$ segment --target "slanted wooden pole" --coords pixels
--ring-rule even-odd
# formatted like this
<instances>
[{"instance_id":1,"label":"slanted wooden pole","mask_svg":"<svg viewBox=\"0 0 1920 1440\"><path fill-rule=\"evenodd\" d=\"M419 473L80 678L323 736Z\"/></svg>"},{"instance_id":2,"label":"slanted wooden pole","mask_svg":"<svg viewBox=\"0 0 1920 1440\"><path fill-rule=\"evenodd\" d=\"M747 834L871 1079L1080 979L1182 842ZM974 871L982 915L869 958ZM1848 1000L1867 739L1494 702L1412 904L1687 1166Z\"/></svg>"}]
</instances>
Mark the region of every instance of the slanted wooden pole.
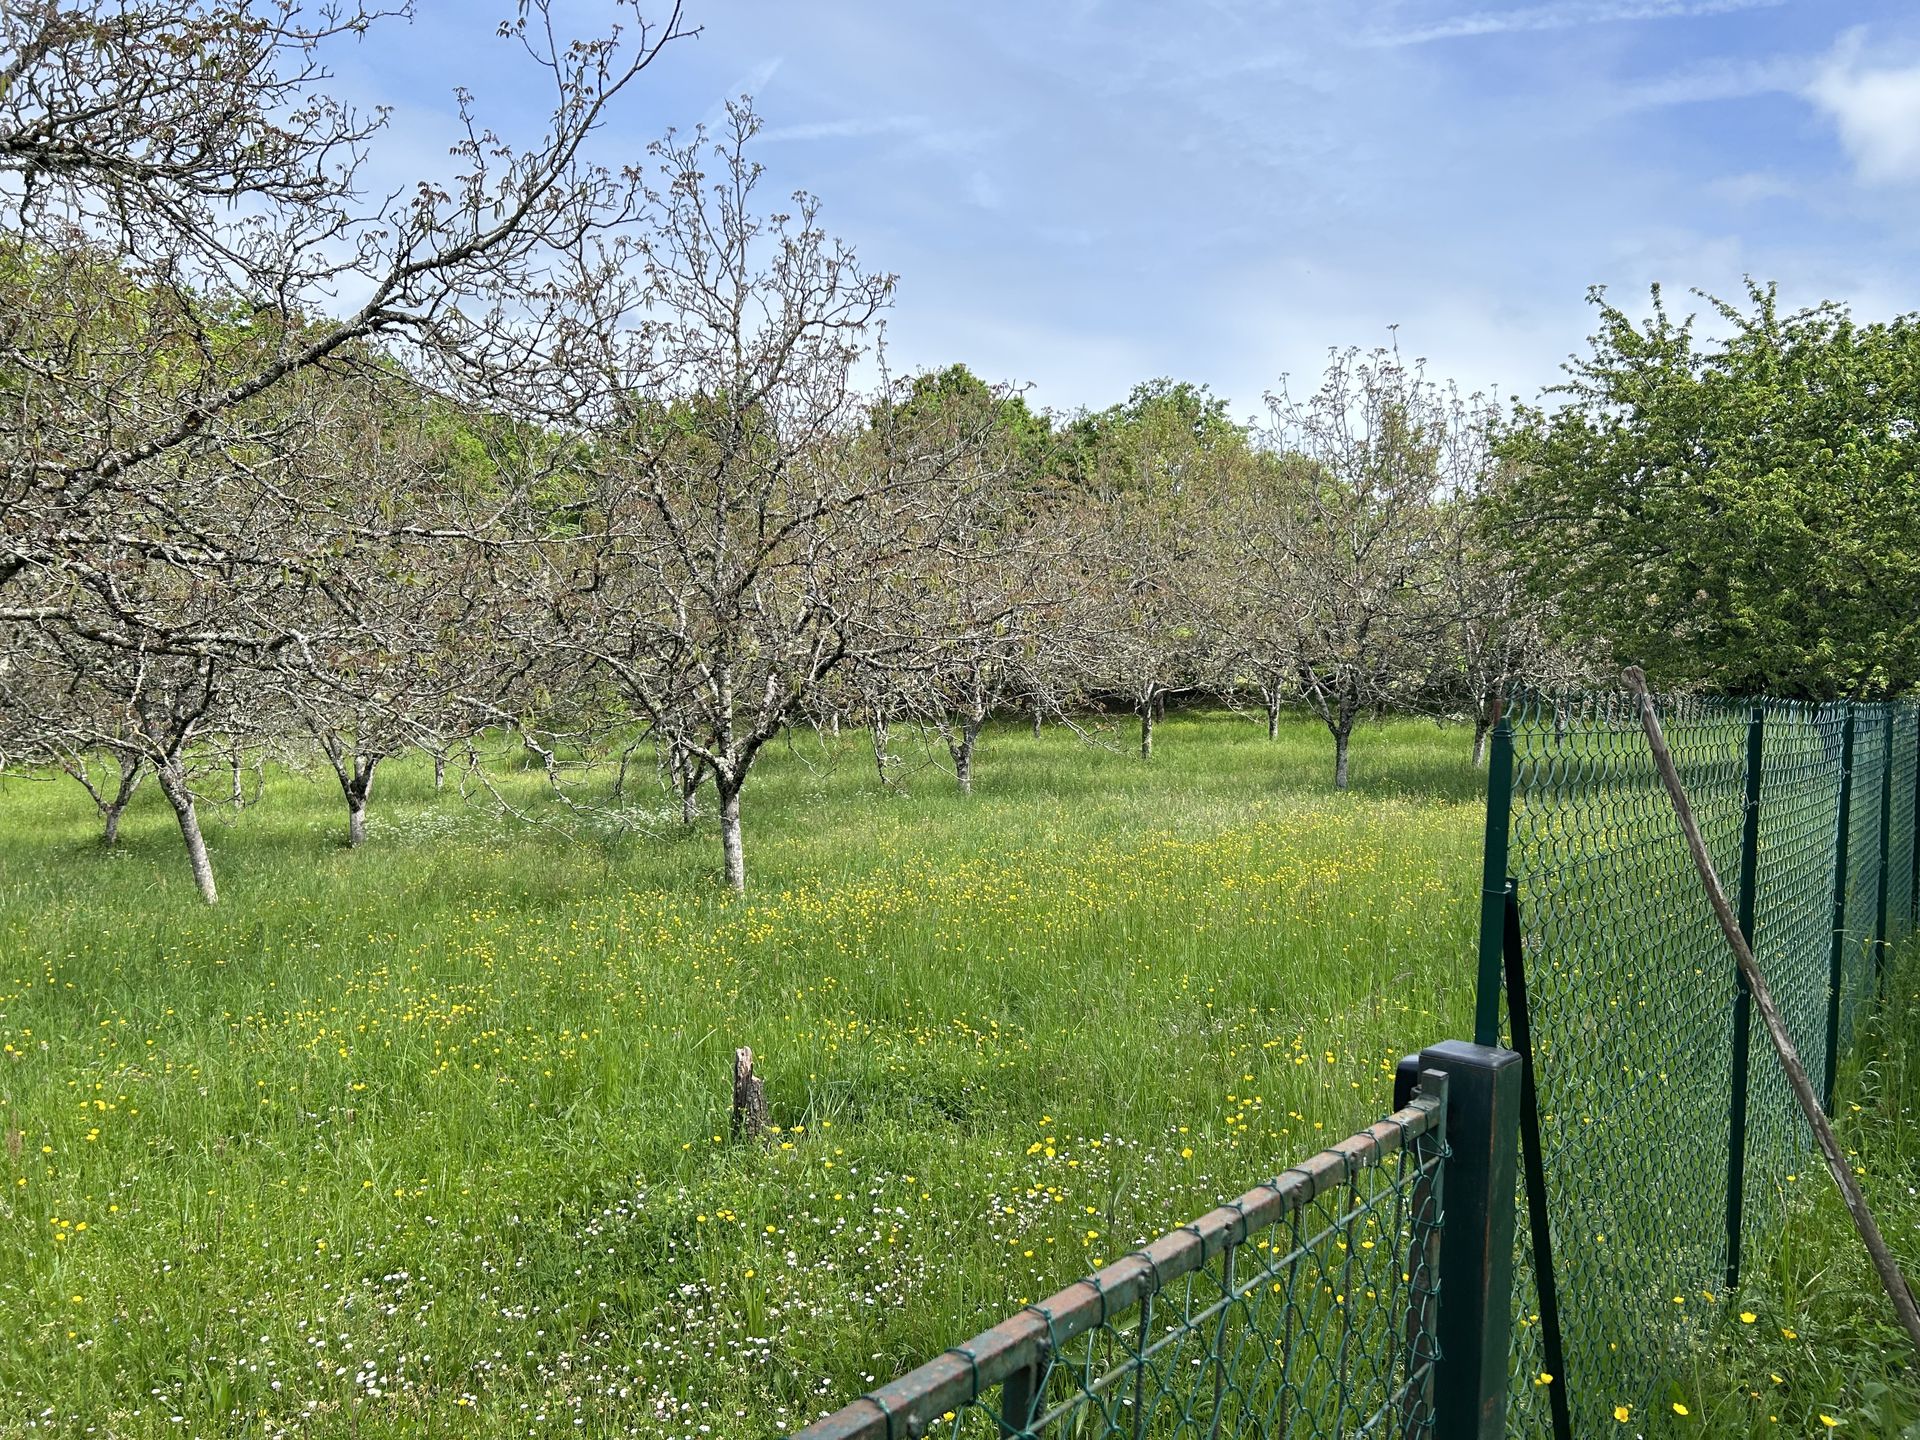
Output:
<instances>
[{"instance_id":1,"label":"slanted wooden pole","mask_svg":"<svg viewBox=\"0 0 1920 1440\"><path fill-rule=\"evenodd\" d=\"M1766 1028L1801 1109L1813 1129L1824 1158L1897 1315L1920 1360L1920 1311L1876 1224L1818 1100L1808 1076L1712 864L1662 730L1643 672L1637 667L1627 667L1622 678L1638 699L1641 719L1659 774L1674 806L1695 865L1724 934Z\"/></svg>"}]
</instances>

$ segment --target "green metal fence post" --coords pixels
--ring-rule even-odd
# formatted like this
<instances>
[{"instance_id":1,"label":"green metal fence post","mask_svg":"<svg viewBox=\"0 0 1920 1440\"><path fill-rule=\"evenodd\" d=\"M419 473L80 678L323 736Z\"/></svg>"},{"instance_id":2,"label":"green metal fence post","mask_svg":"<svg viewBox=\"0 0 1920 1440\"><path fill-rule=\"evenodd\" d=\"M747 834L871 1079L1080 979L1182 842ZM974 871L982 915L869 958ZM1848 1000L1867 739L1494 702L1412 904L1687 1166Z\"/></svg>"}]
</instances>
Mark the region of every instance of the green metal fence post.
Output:
<instances>
[{"instance_id":1,"label":"green metal fence post","mask_svg":"<svg viewBox=\"0 0 1920 1440\"><path fill-rule=\"evenodd\" d=\"M1911 881L1909 892L1909 913L1905 918L1909 928L1920 919L1920 710L1909 708L1915 719L1915 748L1913 824L1909 849Z\"/></svg>"},{"instance_id":2,"label":"green metal fence post","mask_svg":"<svg viewBox=\"0 0 1920 1440\"><path fill-rule=\"evenodd\" d=\"M1500 992L1502 971L1509 839L1513 785L1513 732L1504 706L1493 730L1489 755L1474 1037L1477 1044L1492 1047L1500 1044Z\"/></svg>"},{"instance_id":3,"label":"green metal fence post","mask_svg":"<svg viewBox=\"0 0 1920 1440\"><path fill-rule=\"evenodd\" d=\"M1011 1374L1003 1384L999 1429L1002 1440L1017 1440L1032 1433L1032 1428L1039 1418L1044 1387L1044 1374L1047 1357L1043 1351L1032 1364Z\"/></svg>"},{"instance_id":4,"label":"green metal fence post","mask_svg":"<svg viewBox=\"0 0 1920 1440\"><path fill-rule=\"evenodd\" d=\"M1830 942L1827 1023L1822 1096L1825 1112L1832 1115L1843 992L1850 861L1851 805L1856 725L1854 705L1846 705L1842 729L1831 938Z\"/></svg>"},{"instance_id":5,"label":"green metal fence post","mask_svg":"<svg viewBox=\"0 0 1920 1440\"><path fill-rule=\"evenodd\" d=\"M1735 968L1736 988L1733 1015L1733 1040L1726 1198L1726 1284L1730 1289L1738 1283L1742 1246L1746 1138L1751 1036L1751 992L1744 975ZM1764 754L1765 704L1756 702L1750 712L1746 750L1745 795L1736 902L1738 926L1751 949L1755 931L1760 805Z\"/></svg>"},{"instance_id":6,"label":"green metal fence post","mask_svg":"<svg viewBox=\"0 0 1920 1440\"><path fill-rule=\"evenodd\" d=\"M1573 1434L1549 1196L1547 1190L1536 1052L1533 1042L1533 1014L1527 980L1517 883L1510 878L1506 887L1503 944L1503 966L1512 1049L1520 1057L1520 1101L1519 1124L1520 1155L1542 1356L1553 1440L1572 1440Z\"/></svg>"},{"instance_id":7,"label":"green metal fence post","mask_svg":"<svg viewBox=\"0 0 1920 1440\"><path fill-rule=\"evenodd\" d=\"M1882 707L1881 805L1879 819L1878 856L1878 879L1875 940L1875 993L1877 998L1884 990L1885 954L1888 938L1888 885L1890 834L1893 710L1890 705Z\"/></svg>"},{"instance_id":8,"label":"green metal fence post","mask_svg":"<svg viewBox=\"0 0 1920 1440\"><path fill-rule=\"evenodd\" d=\"M1431 1047L1401 1063L1399 1084L1409 1092L1421 1071L1437 1071L1447 1076L1445 1218L1440 1237L1437 1325L1442 1349L1433 1374L1433 1434L1453 1440L1504 1440L1513 1307L1514 1239L1521 1059L1514 1051L1450 1040Z\"/></svg>"}]
</instances>

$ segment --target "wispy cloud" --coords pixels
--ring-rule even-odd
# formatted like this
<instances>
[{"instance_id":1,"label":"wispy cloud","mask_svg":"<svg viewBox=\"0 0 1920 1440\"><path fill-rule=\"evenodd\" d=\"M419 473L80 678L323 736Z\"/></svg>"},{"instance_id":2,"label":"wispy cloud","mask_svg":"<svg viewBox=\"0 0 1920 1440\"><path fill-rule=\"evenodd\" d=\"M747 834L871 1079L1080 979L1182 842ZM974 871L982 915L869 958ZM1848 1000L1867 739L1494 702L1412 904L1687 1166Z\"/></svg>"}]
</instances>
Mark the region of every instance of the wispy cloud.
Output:
<instances>
[{"instance_id":1,"label":"wispy cloud","mask_svg":"<svg viewBox=\"0 0 1920 1440\"><path fill-rule=\"evenodd\" d=\"M1737 295L1743 274L1779 278L1796 299L1847 298L1861 315L1898 313L1920 292L1920 164L1910 68L1920 64L1920 0L1210 0L1174 7L1137 0L1056 0L1014 8L963 0L729 1L701 6L704 38L672 49L596 139L595 157L616 164L742 90L758 97L768 198L801 189L825 198L827 224L875 267L903 275L891 331L902 366L967 361L985 375L1036 381L1038 404L1106 406L1148 374L1203 380L1244 408L1282 373L1315 374L1330 345L1377 342L1396 321L1406 348L1467 385L1531 391L1591 329L1585 289L1602 281L1630 305L1652 280ZM502 120L537 128L544 106L503 48L454 5L424 5L415 44L344 50L354 100L402 106L371 183L396 187L439 172L458 128L443 99L456 84L513 105ZM1835 43L1853 25L1869 27L1851 49Z\"/></svg>"},{"instance_id":2,"label":"wispy cloud","mask_svg":"<svg viewBox=\"0 0 1920 1440\"><path fill-rule=\"evenodd\" d=\"M1793 56L1739 60L1715 60L1620 85L1610 94L1608 110L1620 112L1726 101L1770 94L1795 94L1805 89L1817 65L1813 59Z\"/></svg>"},{"instance_id":3,"label":"wispy cloud","mask_svg":"<svg viewBox=\"0 0 1920 1440\"><path fill-rule=\"evenodd\" d=\"M762 60L752 66L729 87L729 96L741 94L756 94L765 89L784 63L784 56L774 56Z\"/></svg>"},{"instance_id":4,"label":"wispy cloud","mask_svg":"<svg viewBox=\"0 0 1920 1440\"><path fill-rule=\"evenodd\" d=\"M1857 30L1844 37L1805 91L1808 97L1834 124L1861 180L1875 184L1920 183L1920 64L1900 66L1871 66L1861 59L1864 37Z\"/></svg>"},{"instance_id":5,"label":"wispy cloud","mask_svg":"<svg viewBox=\"0 0 1920 1440\"><path fill-rule=\"evenodd\" d=\"M854 118L772 126L762 131L759 138L765 143L822 141L923 133L930 127L927 117L919 115L893 115L889 116Z\"/></svg>"},{"instance_id":6,"label":"wispy cloud","mask_svg":"<svg viewBox=\"0 0 1920 1440\"><path fill-rule=\"evenodd\" d=\"M1403 46L1512 33L1553 31L1593 25L1634 21L1702 18L1783 5L1788 0L1559 0L1549 3L1504 10L1481 10L1406 29L1375 31L1364 37L1364 43L1380 46Z\"/></svg>"},{"instance_id":7,"label":"wispy cloud","mask_svg":"<svg viewBox=\"0 0 1920 1440\"><path fill-rule=\"evenodd\" d=\"M768 126L758 138L765 143L828 143L846 141L897 139L932 154L970 156L992 145L1003 133L995 129L958 125L938 126L925 114L903 114L851 117Z\"/></svg>"},{"instance_id":8,"label":"wispy cloud","mask_svg":"<svg viewBox=\"0 0 1920 1440\"><path fill-rule=\"evenodd\" d=\"M725 116L727 105L742 96L756 97L762 94L784 63L784 56L771 56L760 60L725 84L701 117L700 124L708 130L718 129Z\"/></svg>"}]
</instances>

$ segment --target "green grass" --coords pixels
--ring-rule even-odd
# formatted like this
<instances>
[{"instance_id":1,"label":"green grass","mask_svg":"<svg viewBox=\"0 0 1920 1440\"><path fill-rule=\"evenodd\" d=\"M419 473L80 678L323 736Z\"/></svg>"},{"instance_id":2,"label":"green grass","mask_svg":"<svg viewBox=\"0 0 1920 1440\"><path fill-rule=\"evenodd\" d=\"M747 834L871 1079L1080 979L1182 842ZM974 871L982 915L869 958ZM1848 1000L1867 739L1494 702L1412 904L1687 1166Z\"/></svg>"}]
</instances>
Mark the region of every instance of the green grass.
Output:
<instances>
[{"instance_id":1,"label":"green grass","mask_svg":"<svg viewBox=\"0 0 1920 1440\"><path fill-rule=\"evenodd\" d=\"M160 797L143 794L110 855L77 788L21 781L0 790L0 1109L8 1143L0 1208L0 1433L779 1435L1383 1113L1397 1055L1469 1029L1482 801L1462 733L1404 721L1356 737L1354 791L1333 795L1325 731L1298 721L1270 744L1262 727L1226 717L1173 717L1152 762L1010 727L986 737L971 800L928 764L883 794L860 736L771 754L745 792L750 895L721 892L713 832L572 839L433 792L425 763L383 770L366 850L341 848L345 812L330 778L275 775L253 809L206 812L223 904L199 905ZM1819 1376L1845 1424L1866 1431L1868 1365L1829 1353L1863 1333L1870 1294L1822 1308L1806 1242L1770 1267L1800 1346L1753 1357ZM731 1055L754 1047L781 1135L766 1149L726 1143ZM1841 1263L1830 1215L1794 1220ZM1704 1351L1696 1384L1747 1385Z\"/></svg>"},{"instance_id":2,"label":"green grass","mask_svg":"<svg viewBox=\"0 0 1920 1440\"><path fill-rule=\"evenodd\" d=\"M1688 1371L1671 1379L1669 1400L1690 1413L1660 1417L1654 1433L1729 1436L1829 1435L1920 1438L1920 1399L1912 1352L1824 1166L1815 1153L1791 1180L1784 1227L1749 1264L1741 1293L1715 1297L1719 1312L1696 1348ZM1883 1233L1910 1278L1920 1271L1920 1139L1915 1102L1920 1096L1920 944L1910 943L1888 977L1885 1008L1870 1019L1856 1051L1841 1071L1836 1128Z\"/></svg>"}]
</instances>

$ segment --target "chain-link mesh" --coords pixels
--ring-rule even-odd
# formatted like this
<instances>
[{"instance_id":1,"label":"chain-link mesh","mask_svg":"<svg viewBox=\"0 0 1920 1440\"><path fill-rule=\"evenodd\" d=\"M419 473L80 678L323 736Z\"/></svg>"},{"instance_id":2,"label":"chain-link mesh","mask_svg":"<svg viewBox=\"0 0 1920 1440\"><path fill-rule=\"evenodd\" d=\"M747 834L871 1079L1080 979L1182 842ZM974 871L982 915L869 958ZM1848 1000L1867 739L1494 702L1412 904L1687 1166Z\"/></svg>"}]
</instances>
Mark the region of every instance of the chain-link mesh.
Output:
<instances>
[{"instance_id":1,"label":"chain-link mesh","mask_svg":"<svg viewBox=\"0 0 1920 1440\"><path fill-rule=\"evenodd\" d=\"M1817 707L1778 702L1765 707L1752 946L1803 1063L1811 1076L1822 1076L1826 1062L1829 964L1833 924L1844 705ZM1810 1162L1812 1139L1783 1070L1772 1058L1757 1014L1751 1024L1743 1234L1750 1246L1779 1224L1787 1176L1800 1174Z\"/></svg>"},{"instance_id":2,"label":"chain-link mesh","mask_svg":"<svg viewBox=\"0 0 1920 1440\"><path fill-rule=\"evenodd\" d=\"M1391 1117L1091 1276L809 1427L799 1440L884 1440L907 1436L1173 1440L1177 1437L1431 1436L1443 1163L1445 1100L1421 1095Z\"/></svg>"},{"instance_id":3,"label":"chain-link mesh","mask_svg":"<svg viewBox=\"0 0 1920 1440\"><path fill-rule=\"evenodd\" d=\"M1877 928L1881 877L1880 848L1883 784L1886 767L1888 710L1880 706L1856 706L1850 805L1848 883L1842 935L1844 949L1840 998L1839 1048L1843 1054L1851 1045L1858 1020L1870 1004L1874 990L1874 940Z\"/></svg>"},{"instance_id":4,"label":"chain-link mesh","mask_svg":"<svg viewBox=\"0 0 1920 1440\"><path fill-rule=\"evenodd\" d=\"M1713 1316L1741 1235L1749 1244L1777 1223L1787 1176L1807 1168L1811 1140L1757 1014L1749 1018L1746 1084L1738 1083L1739 979L1653 764L1634 699L1623 694L1525 698L1508 709L1513 778L1506 868L1516 878L1544 1146L1545 1187L1573 1434L1608 1434L1619 1404L1645 1414L1695 1326ZM1911 707L1680 698L1660 703L1662 721L1713 863L1731 898L1748 900L1755 953L1810 1074L1827 1068L1828 1024L1837 1017L1843 1047L1874 995L1877 939L1896 939L1912 926L1920 718ZM1550 1435L1536 1262L1522 1226L1508 1428L1517 1435ZM1853 775L1842 810L1849 728ZM1841 985L1832 991L1837 919ZM1744 1156L1732 1151L1744 1126Z\"/></svg>"},{"instance_id":5,"label":"chain-link mesh","mask_svg":"<svg viewBox=\"0 0 1920 1440\"><path fill-rule=\"evenodd\" d=\"M1890 786L1888 904L1889 941L1899 941L1912 929L1916 895L1914 857L1916 806L1906 802L1916 795L1917 766L1920 762L1920 712L1904 706L1895 713L1891 742L1891 781Z\"/></svg>"},{"instance_id":6,"label":"chain-link mesh","mask_svg":"<svg viewBox=\"0 0 1920 1440\"><path fill-rule=\"evenodd\" d=\"M1603 1434L1618 1402L1644 1407L1675 1332L1667 1311L1682 1311L1718 1274L1723 1261L1733 978L1722 940L1654 768L1634 703L1629 697L1592 696L1524 702L1513 709L1514 782L1510 866L1518 879L1555 1269L1561 1297L1566 1376L1575 1434ZM1691 699L1662 717L1714 863L1725 875L1735 873L1744 811L1748 708ZM1521 1433L1550 1434L1545 1396L1530 1380L1544 1369L1533 1256L1528 1254L1517 1278L1513 1415Z\"/></svg>"}]
</instances>

